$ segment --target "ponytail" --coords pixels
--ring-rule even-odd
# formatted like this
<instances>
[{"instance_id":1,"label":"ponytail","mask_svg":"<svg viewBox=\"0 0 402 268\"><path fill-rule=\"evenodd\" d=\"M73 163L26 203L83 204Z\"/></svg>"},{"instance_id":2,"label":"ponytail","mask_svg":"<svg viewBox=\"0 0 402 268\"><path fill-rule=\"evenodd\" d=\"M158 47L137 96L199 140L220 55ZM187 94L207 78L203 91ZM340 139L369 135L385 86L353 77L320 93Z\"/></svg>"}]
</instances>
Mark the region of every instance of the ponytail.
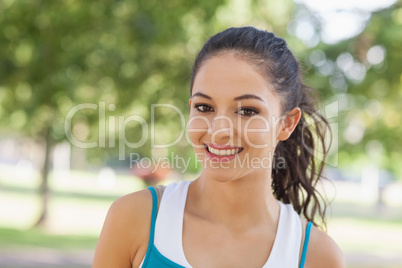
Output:
<instances>
[{"instance_id":1,"label":"ponytail","mask_svg":"<svg viewBox=\"0 0 402 268\"><path fill-rule=\"evenodd\" d=\"M275 151L275 158L284 157L286 168L276 168L272 170L272 185L274 196L279 200L285 203L291 203L298 214L303 214L307 220L319 225L314 216L318 214L322 225L326 227L325 213L327 204L315 187L321 178L329 146L325 144L325 135L327 130L330 130L328 122L315 108L314 104L314 100L311 94L311 88L303 85L301 89L304 92L302 100L298 107L300 108L302 113L298 124L289 138L284 141L279 141ZM323 159L319 162L314 153L317 149L321 149L323 154Z\"/></svg>"}]
</instances>

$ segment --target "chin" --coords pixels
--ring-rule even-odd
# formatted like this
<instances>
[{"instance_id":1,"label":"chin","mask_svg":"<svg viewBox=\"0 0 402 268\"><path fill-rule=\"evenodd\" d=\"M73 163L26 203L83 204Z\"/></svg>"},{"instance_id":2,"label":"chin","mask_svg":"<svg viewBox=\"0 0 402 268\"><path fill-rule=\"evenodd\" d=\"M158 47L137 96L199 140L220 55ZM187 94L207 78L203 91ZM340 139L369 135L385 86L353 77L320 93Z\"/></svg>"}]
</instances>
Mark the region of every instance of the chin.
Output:
<instances>
[{"instance_id":1,"label":"chin","mask_svg":"<svg viewBox=\"0 0 402 268\"><path fill-rule=\"evenodd\" d=\"M204 169L202 172L205 178L211 181L219 183L225 183L234 181L238 179L239 172L235 170L228 168L227 169L223 168L211 169L209 166L209 169Z\"/></svg>"}]
</instances>

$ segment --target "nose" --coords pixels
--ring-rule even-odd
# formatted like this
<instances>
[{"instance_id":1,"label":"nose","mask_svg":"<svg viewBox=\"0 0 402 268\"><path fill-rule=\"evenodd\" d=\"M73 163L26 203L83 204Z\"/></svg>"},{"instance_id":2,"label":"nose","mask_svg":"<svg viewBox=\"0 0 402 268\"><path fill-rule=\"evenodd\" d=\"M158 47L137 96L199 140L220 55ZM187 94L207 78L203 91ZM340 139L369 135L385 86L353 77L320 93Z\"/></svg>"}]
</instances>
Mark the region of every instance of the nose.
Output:
<instances>
[{"instance_id":1,"label":"nose","mask_svg":"<svg viewBox=\"0 0 402 268\"><path fill-rule=\"evenodd\" d=\"M228 116L220 115L221 116L216 116L211 123L210 127L207 132L211 135L211 141L215 143L220 143L218 144L226 143L232 140L234 136L235 132L234 124L233 120L229 117Z\"/></svg>"}]
</instances>

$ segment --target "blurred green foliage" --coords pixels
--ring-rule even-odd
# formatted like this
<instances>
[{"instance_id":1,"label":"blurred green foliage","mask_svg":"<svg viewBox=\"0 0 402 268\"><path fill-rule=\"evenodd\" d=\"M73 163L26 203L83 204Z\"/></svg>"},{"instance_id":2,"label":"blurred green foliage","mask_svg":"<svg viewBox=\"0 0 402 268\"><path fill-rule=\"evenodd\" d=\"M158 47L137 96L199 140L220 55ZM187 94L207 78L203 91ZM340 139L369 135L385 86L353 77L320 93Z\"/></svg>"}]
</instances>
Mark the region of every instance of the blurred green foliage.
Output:
<instances>
[{"instance_id":1,"label":"blurred green foliage","mask_svg":"<svg viewBox=\"0 0 402 268\"><path fill-rule=\"evenodd\" d=\"M132 115L140 116L148 123L151 119L151 104L172 104L186 115L188 111L189 85L192 61L206 39L213 33L233 25L253 24L285 34L287 22L291 16L294 5L291 0L276 2L255 1L251 3L236 1L190 1L176 0L161 2L151 0L129 1L42 1L5 0L0 2L0 127L4 135L29 136L43 144L44 165L41 169L42 182L40 188L43 199L43 210L37 224L41 225L46 217L49 193L48 175L51 165L50 155L55 144L66 139L65 125L69 111L78 105L91 103L95 108L80 110L71 120L71 133L81 142L99 142L96 148L86 150L87 155L101 164L120 157L122 141L126 139L133 144L140 141L145 131L137 121L125 124L124 119ZM156 142L172 141L184 130L180 118L159 108L155 111L153 124ZM193 152L185 138L168 150L195 162ZM126 149L126 155L133 151L144 156L151 156L151 138L142 146L135 149ZM100 115L101 106L105 108L105 113Z\"/></svg>"},{"instance_id":2,"label":"blurred green foliage","mask_svg":"<svg viewBox=\"0 0 402 268\"><path fill-rule=\"evenodd\" d=\"M402 160L399 123L402 119L397 107L401 101L401 69L402 21L401 0L391 8L373 13L367 28L356 37L330 46L321 42L312 47L305 44L295 36L289 33L289 25L298 23L296 14L302 11L310 16L316 31L320 33L319 19L303 7L289 0L283 1L186 1L178 0L159 2L153 0L127 1L44 1L2 0L0 5L0 124L2 132L21 133L45 141L51 146L65 139L65 119L68 112L76 105L86 103L96 104L98 108L81 110L72 120L73 135L82 141L99 141L99 109L103 101L106 108L106 118L115 117L114 127L106 125L106 145L86 151L100 162L118 158L119 138L118 117L136 114L144 118L148 123L151 119L151 104L173 104L186 115L188 111L189 83L192 62L201 46L209 36L230 26L253 25L273 31L278 35L285 38L306 69L306 83L319 90L325 102L339 100L339 166L346 166L353 163L359 168L368 160L373 164L391 170L400 177L402 172L397 164ZM157 143L175 140L183 126L177 114L162 108L155 111L155 130ZM125 134L128 141L134 143L140 140L144 132L140 124L133 122L126 125ZM191 146L184 139L168 150L184 157L193 157ZM373 65L366 57L373 46L384 52L384 60ZM151 156L150 138L143 146L134 150L145 156ZM110 146L108 138L114 139L114 146ZM347 69L344 64L355 64Z\"/></svg>"},{"instance_id":3,"label":"blurred green foliage","mask_svg":"<svg viewBox=\"0 0 402 268\"><path fill-rule=\"evenodd\" d=\"M330 45L321 42L302 57L303 63L310 68L307 74L307 79L310 84L319 89L326 104L338 100L339 116L330 120L338 122L339 138L339 164L341 168L358 171L367 166L374 166L391 171L398 180L402 179L402 170L400 166L402 159L402 144L401 140L402 130L400 126L402 119L399 109L402 99L402 0L398 2L389 8L372 13L368 24L362 32L354 38Z\"/></svg>"},{"instance_id":4,"label":"blurred green foliage","mask_svg":"<svg viewBox=\"0 0 402 268\"><path fill-rule=\"evenodd\" d=\"M250 5L236 2L201 1L197 3L185 1L172 1L160 3L155 1L108 1L86 2L71 0L62 2L9 0L0 3L0 26L2 30L0 34L0 120L3 130L23 132L32 137L43 140L50 132L50 144L66 139L64 124L67 113L76 105L86 103L97 104L98 109L83 109L72 119L73 135L80 141L99 141L99 110L101 101L105 103L107 117L115 117L117 122L119 116L139 115L149 123L151 117L151 104L173 104L186 115L188 111L189 83L192 62L204 42L211 34L233 25L245 24L257 24L264 28L274 29L281 34L286 34L286 23L292 15L294 4L289 0L280 3L257 1ZM183 127L179 118L165 109L155 109L155 122L156 142L173 141ZM108 136L114 136L116 140L112 146L106 142L107 149L99 148L87 151L98 159L117 158L119 139L119 127L115 125L106 132ZM143 130L140 124L133 122L126 125L125 134L128 141L134 143L141 139ZM183 139L178 145L169 149L189 157L193 155L188 143ZM145 145L135 150L143 155L150 156L150 138Z\"/></svg>"}]
</instances>

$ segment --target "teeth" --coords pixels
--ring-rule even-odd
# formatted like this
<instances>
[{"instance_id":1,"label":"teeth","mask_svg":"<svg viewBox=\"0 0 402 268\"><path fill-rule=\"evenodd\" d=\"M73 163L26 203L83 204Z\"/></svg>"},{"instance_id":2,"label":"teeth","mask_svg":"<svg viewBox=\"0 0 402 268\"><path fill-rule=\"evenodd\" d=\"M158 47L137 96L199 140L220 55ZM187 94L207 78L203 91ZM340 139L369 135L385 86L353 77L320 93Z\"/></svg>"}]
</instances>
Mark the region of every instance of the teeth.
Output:
<instances>
[{"instance_id":1,"label":"teeth","mask_svg":"<svg viewBox=\"0 0 402 268\"><path fill-rule=\"evenodd\" d=\"M229 155L234 155L238 153L241 149L242 148L232 149L221 150L215 149L213 148L208 146L208 150L212 153L216 155L222 156Z\"/></svg>"}]
</instances>

